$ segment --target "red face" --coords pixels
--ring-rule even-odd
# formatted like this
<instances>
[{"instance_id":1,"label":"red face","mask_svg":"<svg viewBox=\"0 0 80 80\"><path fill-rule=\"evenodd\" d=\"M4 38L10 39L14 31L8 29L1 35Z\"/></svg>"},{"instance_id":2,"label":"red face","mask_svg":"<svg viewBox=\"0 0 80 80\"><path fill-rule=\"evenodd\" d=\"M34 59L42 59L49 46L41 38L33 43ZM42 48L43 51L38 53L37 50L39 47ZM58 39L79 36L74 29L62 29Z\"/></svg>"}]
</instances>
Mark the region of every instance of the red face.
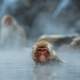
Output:
<instances>
[{"instance_id":1,"label":"red face","mask_svg":"<svg viewBox=\"0 0 80 80\"><path fill-rule=\"evenodd\" d=\"M39 47L41 48L37 48L35 55L36 58L38 62L46 62L47 61L49 56L50 56L48 49L44 47Z\"/></svg>"},{"instance_id":2,"label":"red face","mask_svg":"<svg viewBox=\"0 0 80 80\"><path fill-rule=\"evenodd\" d=\"M12 18L10 17L6 17L5 22L6 25L8 26L12 25Z\"/></svg>"}]
</instances>

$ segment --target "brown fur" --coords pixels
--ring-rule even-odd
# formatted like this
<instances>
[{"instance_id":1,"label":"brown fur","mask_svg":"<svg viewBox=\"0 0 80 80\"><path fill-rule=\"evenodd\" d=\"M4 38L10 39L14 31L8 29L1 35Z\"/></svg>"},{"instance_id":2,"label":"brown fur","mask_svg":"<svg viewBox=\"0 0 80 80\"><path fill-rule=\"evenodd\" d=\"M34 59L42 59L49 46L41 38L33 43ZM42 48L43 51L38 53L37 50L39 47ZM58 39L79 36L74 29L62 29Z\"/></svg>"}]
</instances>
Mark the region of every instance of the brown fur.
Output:
<instances>
[{"instance_id":1,"label":"brown fur","mask_svg":"<svg viewBox=\"0 0 80 80\"><path fill-rule=\"evenodd\" d=\"M37 43L34 44L34 46L33 46L33 50L32 50L32 57L35 62L44 63L48 61L49 61L57 58L57 55L56 55L55 50L53 50L52 44L47 41L43 40L38 41ZM48 53L46 53L47 54L47 57L45 55L43 55L46 59L45 61L40 61L39 58L41 55L40 55L37 57L36 54L38 55L39 53L37 52L37 49L39 49L40 47L43 47L43 48L47 49ZM36 52L37 52L37 53Z\"/></svg>"}]
</instances>

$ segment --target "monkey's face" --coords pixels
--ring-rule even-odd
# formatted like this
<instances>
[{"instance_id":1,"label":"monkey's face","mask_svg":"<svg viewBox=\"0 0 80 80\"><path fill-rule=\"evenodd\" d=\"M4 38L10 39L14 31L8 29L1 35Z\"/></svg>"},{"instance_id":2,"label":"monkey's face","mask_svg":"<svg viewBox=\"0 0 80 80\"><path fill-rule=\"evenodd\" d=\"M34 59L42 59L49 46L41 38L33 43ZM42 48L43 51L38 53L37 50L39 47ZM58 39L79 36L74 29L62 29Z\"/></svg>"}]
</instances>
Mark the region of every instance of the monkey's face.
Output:
<instances>
[{"instance_id":1,"label":"monkey's face","mask_svg":"<svg viewBox=\"0 0 80 80\"><path fill-rule=\"evenodd\" d=\"M14 24L14 20L12 16L8 15L5 16L4 15L1 22L2 26L7 27L9 27L13 25Z\"/></svg>"},{"instance_id":2,"label":"monkey's face","mask_svg":"<svg viewBox=\"0 0 80 80\"><path fill-rule=\"evenodd\" d=\"M12 17L8 16L5 18L5 20L4 24L8 25L6 26L11 26L12 24Z\"/></svg>"},{"instance_id":3,"label":"monkey's face","mask_svg":"<svg viewBox=\"0 0 80 80\"><path fill-rule=\"evenodd\" d=\"M35 55L37 62L44 63L48 61L48 57L50 56L48 48L44 47L38 47L36 51Z\"/></svg>"},{"instance_id":4,"label":"monkey's face","mask_svg":"<svg viewBox=\"0 0 80 80\"><path fill-rule=\"evenodd\" d=\"M10 34L11 30L13 30L14 24L13 26L13 22L14 22L12 17L10 16L4 16L2 19L1 31L2 33L1 32L2 36L4 34Z\"/></svg>"}]
</instances>

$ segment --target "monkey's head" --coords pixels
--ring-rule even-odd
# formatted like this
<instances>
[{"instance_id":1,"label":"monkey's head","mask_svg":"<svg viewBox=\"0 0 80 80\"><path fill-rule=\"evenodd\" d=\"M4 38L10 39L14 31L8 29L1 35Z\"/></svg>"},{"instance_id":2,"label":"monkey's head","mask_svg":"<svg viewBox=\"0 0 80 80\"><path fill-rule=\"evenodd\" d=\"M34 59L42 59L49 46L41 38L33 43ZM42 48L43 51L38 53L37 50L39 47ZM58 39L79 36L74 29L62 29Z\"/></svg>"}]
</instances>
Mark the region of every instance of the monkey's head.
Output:
<instances>
[{"instance_id":1,"label":"monkey's head","mask_svg":"<svg viewBox=\"0 0 80 80\"><path fill-rule=\"evenodd\" d=\"M43 40L41 41L40 41L36 43L36 47L34 55L35 59L36 57L36 62L44 63L48 61L49 60L50 52L51 47L49 42Z\"/></svg>"},{"instance_id":2,"label":"monkey's head","mask_svg":"<svg viewBox=\"0 0 80 80\"><path fill-rule=\"evenodd\" d=\"M11 16L10 15L6 15L2 17L1 22L1 34L4 36L9 34L14 30L17 25L17 23L15 19Z\"/></svg>"},{"instance_id":3,"label":"monkey's head","mask_svg":"<svg viewBox=\"0 0 80 80\"><path fill-rule=\"evenodd\" d=\"M2 24L6 25L7 26L11 26L13 23L13 17L9 15L5 15L7 16L3 16L2 20Z\"/></svg>"},{"instance_id":4,"label":"monkey's head","mask_svg":"<svg viewBox=\"0 0 80 80\"><path fill-rule=\"evenodd\" d=\"M10 16L6 16L4 24L5 23L7 25L12 25L12 17Z\"/></svg>"},{"instance_id":5,"label":"monkey's head","mask_svg":"<svg viewBox=\"0 0 80 80\"><path fill-rule=\"evenodd\" d=\"M8 28L13 27L17 25L18 25L18 24L14 18L12 18L14 17L10 15L6 15L2 17L1 24L2 27L8 27L6 28L10 27Z\"/></svg>"}]
</instances>

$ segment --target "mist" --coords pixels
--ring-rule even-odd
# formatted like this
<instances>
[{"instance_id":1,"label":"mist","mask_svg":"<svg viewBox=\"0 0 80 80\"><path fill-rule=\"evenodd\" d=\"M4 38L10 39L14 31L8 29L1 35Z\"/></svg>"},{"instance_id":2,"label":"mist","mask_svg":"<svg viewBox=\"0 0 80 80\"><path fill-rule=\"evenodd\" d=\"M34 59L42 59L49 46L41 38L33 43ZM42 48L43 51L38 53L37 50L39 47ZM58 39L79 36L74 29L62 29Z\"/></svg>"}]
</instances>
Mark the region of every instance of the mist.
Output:
<instances>
[{"instance_id":1,"label":"mist","mask_svg":"<svg viewBox=\"0 0 80 80\"><path fill-rule=\"evenodd\" d=\"M21 1L23 0L18 1L20 0L7 0L9 1L4 0L1 7L1 18L4 15L9 14L15 17L16 19L19 23L20 24L26 29L26 33L27 33L29 37L35 36L35 37L37 36L38 37L43 34L50 34L57 33L66 34L70 34L79 33L79 28L78 26L80 25L77 25L77 21L78 21L79 21L79 18L78 19L78 20L77 19L77 17L79 17L79 14L77 15L75 14L78 14L74 12L75 10L74 6L76 6L76 2L74 5L74 1L70 0L41 0L43 1L36 0L32 1L26 0L26 2L25 4L25 0ZM57 29L58 27L59 31ZM38 30L40 31L37 31Z\"/></svg>"},{"instance_id":2,"label":"mist","mask_svg":"<svg viewBox=\"0 0 80 80\"><path fill-rule=\"evenodd\" d=\"M4 46L0 46L0 80L68 80L80 80L80 62L79 64L80 58L80 52L79 48L72 48L71 46L65 45L60 46L57 50L56 48L56 52L58 56L63 62L64 63L51 62L53 63L43 65L37 64L32 60L32 45L35 40L37 40L38 37L44 34L54 34L69 35L77 33L78 35L80 32L80 19L79 0L0 0L0 18L1 20L4 15L10 15L14 17L21 27L22 26L25 30L28 41L27 39L27 46L24 48L19 48L19 36L15 34L17 38L17 40L14 39L16 38L10 38L15 41L13 43L9 41L7 42L9 43L2 45ZM14 46L15 48L11 47Z\"/></svg>"},{"instance_id":3,"label":"mist","mask_svg":"<svg viewBox=\"0 0 80 80\"><path fill-rule=\"evenodd\" d=\"M56 17L64 10L70 5L71 1L72 0L64 0L60 1L56 9L53 13L53 18Z\"/></svg>"}]
</instances>

